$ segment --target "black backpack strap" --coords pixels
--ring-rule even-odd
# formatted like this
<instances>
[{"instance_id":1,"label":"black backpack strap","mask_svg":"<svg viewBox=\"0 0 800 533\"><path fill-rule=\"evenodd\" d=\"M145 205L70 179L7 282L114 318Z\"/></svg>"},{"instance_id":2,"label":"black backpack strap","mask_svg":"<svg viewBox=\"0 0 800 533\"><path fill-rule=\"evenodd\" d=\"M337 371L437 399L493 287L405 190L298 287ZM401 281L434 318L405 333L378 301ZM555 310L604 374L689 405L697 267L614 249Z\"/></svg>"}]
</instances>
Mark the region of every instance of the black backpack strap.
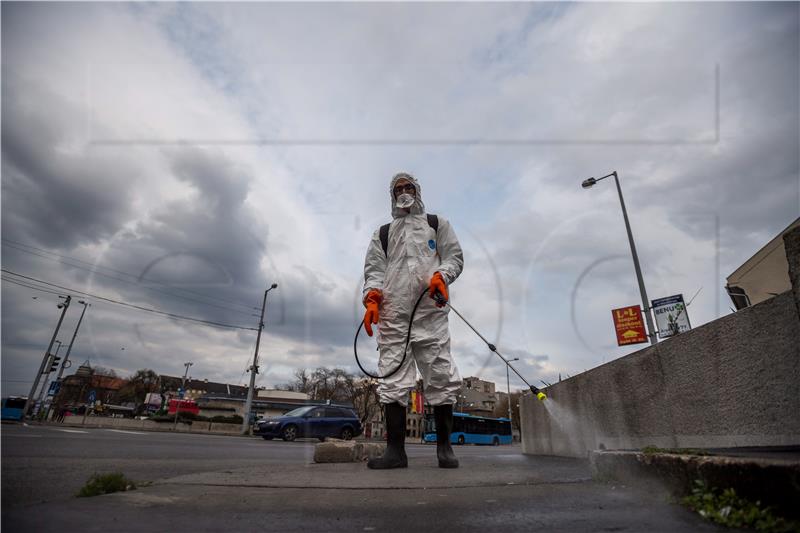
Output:
<instances>
[{"instance_id":1,"label":"black backpack strap","mask_svg":"<svg viewBox=\"0 0 800 533\"><path fill-rule=\"evenodd\" d=\"M429 225L434 231L438 233L438 219L437 215L433 214L427 214L427 220Z\"/></svg>"},{"instance_id":2,"label":"black backpack strap","mask_svg":"<svg viewBox=\"0 0 800 533\"><path fill-rule=\"evenodd\" d=\"M388 258L388 239L390 224L386 224L381 226L379 230L379 235L382 247L384 253Z\"/></svg>"},{"instance_id":3,"label":"black backpack strap","mask_svg":"<svg viewBox=\"0 0 800 533\"><path fill-rule=\"evenodd\" d=\"M384 253L388 258L388 240L390 224L386 224L381 226L379 230L379 234L380 240ZM439 223L437 215L433 214L426 214L428 224L434 231L438 233L438 225Z\"/></svg>"}]
</instances>

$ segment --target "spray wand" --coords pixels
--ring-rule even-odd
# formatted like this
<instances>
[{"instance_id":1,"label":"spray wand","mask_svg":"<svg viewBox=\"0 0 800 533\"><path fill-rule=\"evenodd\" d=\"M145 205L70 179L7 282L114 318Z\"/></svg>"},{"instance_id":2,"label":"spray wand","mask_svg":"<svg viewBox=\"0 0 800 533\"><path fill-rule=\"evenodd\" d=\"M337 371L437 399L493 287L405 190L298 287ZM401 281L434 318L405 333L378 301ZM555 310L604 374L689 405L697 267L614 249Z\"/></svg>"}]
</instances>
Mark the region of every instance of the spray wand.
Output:
<instances>
[{"instance_id":1,"label":"spray wand","mask_svg":"<svg viewBox=\"0 0 800 533\"><path fill-rule=\"evenodd\" d=\"M544 401L547 397L546 394L536 387L530 384L498 350L495 345L491 343L479 333L465 317L456 309L452 305L439 291L435 291L433 298L439 306L449 305L450 309L455 312L462 321L469 326L472 331L485 342L488 348L499 357L503 360L506 365L529 387L531 391L540 401Z\"/></svg>"},{"instance_id":2,"label":"spray wand","mask_svg":"<svg viewBox=\"0 0 800 533\"><path fill-rule=\"evenodd\" d=\"M547 399L546 394L536 387L530 384L498 350L495 345L487 341L439 291L436 291L432 297L439 306L448 305L458 316L463 321L485 342L490 350L503 360L503 361L530 389L533 394L541 401ZM427 286L420 294L413 308L409 321L409 326L406 338L405 347L402 358L397 367L382 375L373 374L367 371L361 363L358 356L357 345L359 335L363 326L363 322L359 323L354 340L354 353L357 364L364 374L375 379L385 379L396 373L404 364L411 337L411 329L416 311L423 298L429 292Z\"/></svg>"}]
</instances>

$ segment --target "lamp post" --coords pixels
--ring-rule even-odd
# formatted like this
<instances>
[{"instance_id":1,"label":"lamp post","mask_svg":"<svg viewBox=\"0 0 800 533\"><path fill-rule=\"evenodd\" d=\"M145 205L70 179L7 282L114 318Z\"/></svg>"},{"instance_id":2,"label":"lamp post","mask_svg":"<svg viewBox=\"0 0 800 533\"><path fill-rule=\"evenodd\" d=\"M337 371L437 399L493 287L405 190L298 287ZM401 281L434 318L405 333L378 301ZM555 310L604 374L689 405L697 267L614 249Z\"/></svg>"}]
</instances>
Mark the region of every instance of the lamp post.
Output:
<instances>
[{"instance_id":1,"label":"lamp post","mask_svg":"<svg viewBox=\"0 0 800 533\"><path fill-rule=\"evenodd\" d=\"M582 182L582 187L586 189L590 188L603 179L613 176L615 180L630 246L641 297L646 321L647 321L648 335L651 345L655 345L657 341L656 331L654 327L650 311L649 301L647 295L632 233L618 177L617 172L613 172L599 178L590 177Z\"/></svg>"},{"instance_id":2,"label":"lamp post","mask_svg":"<svg viewBox=\"0 0 800 533\"><path fill-rule=\"evenodd\" d=\"M27 417L29 411L32 406L37 387L41 376L44 372L45 366L49 359L50 352L55 341L67 310L71 301L71 295L67 295L63 303L59 303L57 307L62 310L60 317L43 358L38 371L36 375L25 405L23 412L23 416Z\"/></svg>"},{"instance_id":3,"label":"lamp post","mask_svg":"<svg viewBox=\"0 0 800 533\"><path fill-rule=\"evenodd\" d=\"M242 431L242 435L248 434L250 427L250 412L252 407L252 403L255 384L255 377L258 372L258 354L261 334L264 324L264 318L267 296L269 291L278 287L277 283L273 283L269 288L265 290L262 305L258 331L253 361L253 364L250 368L250 379L247 397L243 415Z\"/></svg>"},{"instance_id":4,"label":"lamp post","mask_svg":"<svg viewBox=\"0 0 800 533\"><path fill-rule=\"evenodd\" d=\"M192 361L184 363L185 368L185 372L182 381L181 389L185 396L185 386L186 380L188 375L189 367L193 365ZM176 402L176 410L174 424L174 429L177 429L178 416L180 408L180 403L183 398L179 397Z\"/></svg>"},{"instance_id":5,"label":"lamp post","mask_svg":"<svg viewBox=\"0 0 800 533\"><path fill-rule=\"evenodd\" d=\"M511 426L512 434L513 436L512 408L511 410L511 393L510 389L509 368L510 362L517 361L519 360L519 358L515 358L506 361L507 369L507 375L508 407L508 416Z\"/></svg>"},{"instance_id":6,"label":"lamp post","mask_svg":"<svg viewBox=\"0 0 800 533\"><path fill-rule=\"evenodd\" d=\"M71 367L71 362L69 362L69 358L77 336L78 332L87 309L91 305L81 299L78 303L84 306L78 321L66 353L62 361L55 381L60 382L62 378L64 370ZM55 404L56 395L53 399ZM48 413L48 418L51 416Z\"/></svg>"},{"instance_id":7,"label":"lamp post","mask_svg":"<svg viewBox=\"0 0 800 533\"><path fill-rule=\"evenodd\" d=\"M75 329L71 340L66 353L59 369L59 372L56 379L59 381L61 380L65 368L69 368L68 363L71 352L84 316L90 304L82 300L78 301L78 303L84 306Z\"/></svg>"}]
</instances>

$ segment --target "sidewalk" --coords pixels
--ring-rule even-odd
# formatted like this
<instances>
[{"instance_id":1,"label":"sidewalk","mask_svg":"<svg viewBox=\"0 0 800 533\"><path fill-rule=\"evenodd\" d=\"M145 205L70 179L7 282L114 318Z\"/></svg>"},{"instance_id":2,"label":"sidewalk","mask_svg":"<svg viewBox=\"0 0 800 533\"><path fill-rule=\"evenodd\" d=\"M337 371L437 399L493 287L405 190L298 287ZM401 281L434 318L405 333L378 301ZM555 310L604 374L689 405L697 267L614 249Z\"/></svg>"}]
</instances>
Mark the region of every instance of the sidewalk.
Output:
<instances>
[{"instance_id":1,"label":"sidewalk","mask_svg":"<svg viewBox=\"0 0 800 533\"><path fill-rule=\"evenodd\" d=\"M431 447L410 448L409 468L389 471L371 471L362 463L284 465L192 474L166 479L133 491L13 509L4 514L2 525L12 531L265 531L461 531L484 529L511 531L573 531L622 530L664 532L687 531L721 531L669 499L666 493L646 491L624 484L592 481L589 461L569 458L524 456L514 453L495 455L463 455L460 469L439 470Z\"/></svg>"}]
</instances>

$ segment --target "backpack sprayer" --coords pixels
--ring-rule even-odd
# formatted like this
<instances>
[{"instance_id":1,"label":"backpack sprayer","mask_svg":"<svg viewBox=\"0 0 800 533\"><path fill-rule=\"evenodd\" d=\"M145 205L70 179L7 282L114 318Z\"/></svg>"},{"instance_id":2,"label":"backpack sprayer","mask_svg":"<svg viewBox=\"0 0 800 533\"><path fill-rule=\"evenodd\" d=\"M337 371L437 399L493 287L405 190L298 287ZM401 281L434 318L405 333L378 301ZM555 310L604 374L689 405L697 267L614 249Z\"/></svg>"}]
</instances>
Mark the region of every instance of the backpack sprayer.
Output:
<instances>
[{"instance_id":1,"label":"backpack sprayer","mask_svg":"<svg viewBox=\"0 0 800 533\"><path fill-rule=\"evenodd\" d=\"M547 398L546 394L536 387L530 384L498 350L495 345L486 340L458 310L454 308L450 302L438 291L435 291L433 298L439 306L448 305L465 324L485 343L490 350L503 360L503 361L530 389L533 394L542 402ZM384 379L389 377L396 373L403 365L406 357L411 335L411 329L415 313L422 299L428 292L428 287L426 287L419 296L412 311L409 321L409 325L402 359L397 367L386 374L382 376L373 374L369 372L362 366L358 357L357 348L358 337L363 326L363 321L361 321L355 335L354 344L354 353L357 364L364 374L375 379Z\"/></svg>"}]
</instances>

